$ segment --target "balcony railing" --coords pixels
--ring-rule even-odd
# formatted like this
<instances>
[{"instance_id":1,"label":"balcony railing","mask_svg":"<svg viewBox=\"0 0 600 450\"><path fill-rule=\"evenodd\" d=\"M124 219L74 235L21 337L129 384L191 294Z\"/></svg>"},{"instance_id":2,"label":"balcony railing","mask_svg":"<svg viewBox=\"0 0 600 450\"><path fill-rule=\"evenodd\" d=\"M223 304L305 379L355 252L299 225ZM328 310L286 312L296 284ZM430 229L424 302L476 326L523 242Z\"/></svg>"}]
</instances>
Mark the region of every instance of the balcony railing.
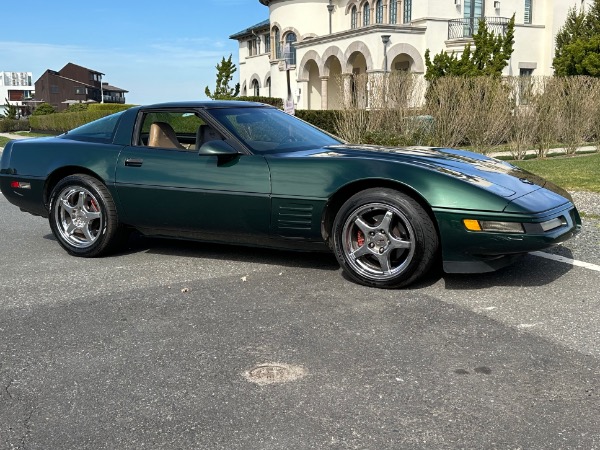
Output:
<instances>
[{"instance_id":1,"label":"balcony railing","mask_svg":"<svg viewBox=\"0 0 600 450\"><path fill-rule=\"evenodd\" d=\"M125 98L123 97L116 96L104 95L103 98L104 102L107 103L120 103L124 104L125 102Z\"/></svg>"},{"instance_id":2,"label":"balcony railing","mask_svg":"<svg viewBox=\"0 0 600 450\"><path fill-rule=\"evenodd\" d=\"M448 40L454 39L471 38L478 30L480 21L483 20L487 26L488 30L497 35L504 35L506 31L509 22L509 18L497 17L469 17L471 18L455 19L450 20L448 24Z\"/></svg>"}]
</instances>

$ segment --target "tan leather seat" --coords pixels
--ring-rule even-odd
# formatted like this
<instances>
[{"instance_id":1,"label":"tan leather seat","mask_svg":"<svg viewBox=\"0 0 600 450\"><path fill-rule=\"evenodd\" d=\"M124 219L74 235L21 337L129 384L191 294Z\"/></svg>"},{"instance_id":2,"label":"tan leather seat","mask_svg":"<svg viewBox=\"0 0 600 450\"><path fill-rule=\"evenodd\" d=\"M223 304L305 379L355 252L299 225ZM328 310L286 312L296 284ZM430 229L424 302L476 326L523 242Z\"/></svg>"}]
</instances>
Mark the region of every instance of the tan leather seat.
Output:
<instances>
[{"instance_id":1,"label":"tan leather seat","mask_svg":"<svg viewBox=\"0 0 600 450\"><path fill-rule=\"evenodd\" d=\"M224 140L220 133L213 128L209 125L200 125L197 131L196 136L196 147L197 151L204 143L211 141L218 140Z\"/></svg>"},{"instance_id":2,"label":"tan leather seat","mask_svg":"<svg viewBox=\"0 0 600 450\"><path fill-rule=\"evenodd\" d=\"M179 142L174 130L168 123L162 122L155 122L151 124L149 135L148 146L151 147L172 148L181 149L185 149Z\"/></svg>"}]
</instances>

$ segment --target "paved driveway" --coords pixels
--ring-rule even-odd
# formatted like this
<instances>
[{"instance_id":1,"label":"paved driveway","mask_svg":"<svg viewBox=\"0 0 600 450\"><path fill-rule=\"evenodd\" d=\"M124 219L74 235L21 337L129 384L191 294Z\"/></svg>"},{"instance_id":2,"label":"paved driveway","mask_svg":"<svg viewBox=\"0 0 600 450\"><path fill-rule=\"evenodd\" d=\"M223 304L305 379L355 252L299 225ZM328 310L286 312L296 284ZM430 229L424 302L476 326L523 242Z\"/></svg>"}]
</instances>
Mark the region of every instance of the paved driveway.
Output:
<instances>
[{"instance_id":1,"label":"paved driveway","mask_svg":"<svg viewBox=\"0 0 600 450\"><path fill-rule=\"evenodd\" d=\"M128 252L102 259L78 259L67 256L54 241L46 221L20 212L0 197L0 448L71 449L197 448L206 449L333 449L465 448L588 449L600 447L600 263L600 221L589 219L581 236L552 252L570 263L530 255L506 270L482 276L436 276L409 290L384 291L361 287L343 278L333 256L304 254L133 238ZM255 384L247 376L284 375L287 368L300 378L280 384ZM271 370L251 370L264 364L278 365ZM568 261L589 263L584 268Z\"/></svg>"}]
</instances>

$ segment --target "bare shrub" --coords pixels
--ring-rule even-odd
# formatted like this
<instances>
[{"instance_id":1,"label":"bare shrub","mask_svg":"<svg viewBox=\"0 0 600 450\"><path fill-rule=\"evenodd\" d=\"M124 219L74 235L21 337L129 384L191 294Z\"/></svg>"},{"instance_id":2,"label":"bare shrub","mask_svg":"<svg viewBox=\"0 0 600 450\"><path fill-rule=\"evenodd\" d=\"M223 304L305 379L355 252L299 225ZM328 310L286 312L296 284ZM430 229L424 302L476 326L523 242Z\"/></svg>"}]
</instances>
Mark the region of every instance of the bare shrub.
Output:
<instances>
[{"instance_id":1,"label":"bare shrub","mask_svg":"<svg viewBox=\"0 0 600 450\"><path fill-rule=\"evenodd\" d=\"M524 159L528 149L533 148L534 136L533 131L537 125L538 118L536 108L531 104L532 98L534 80L530 77L508 77L505 82L510 90L510 94L514 108L511 115L509 124L507 141L513 158L519 160Z\"/></svg>"},{"instance_id":2,"label":"bare shrub","mask_svg":"<svg viewBox=\"0 0 600 450\"><path fill-rule=\"evenodd\" d=\"M476 77L468 80L465 94L470 113L465 132L466 137L475 150L486 154L490 147L504 143L508 137L511 118L512 106L510 86L505 84L499 79L492 77Z\"/></svg>"},{"instance_id":3,"label":"bare shrub","mask_svg":"<svg viewBox=\"0 0 600 450\"><path fill-rule=\"evenodd\" d=\"M533 80L534 82L531 98L531 105L537 118L536 127L532 130L533 138L533 143L536 147L538 157L542 158L546 157L551 146L558 141L561 134L562 123L561 120L561 83L556 77L540 77Z\"/></svg>"},{"instance_id":4,"label":"bare shrub","mask_svg":"<svg viewBox=\"0 0 600 450\"><path fill-rule=\"evenodd\" d=\"M593 142L596 147L596 152L600 151L600 79L596 78L593 78L590 87L590 107L589 111L591 120L589 134L587 141L589 142Z\"/></svg>"},{"instance_id":5,"label":"bare shrub","mask_svg":"<svg viewBox=\"0 0 600 450\"><path fill-rule=\"evenodd\" d=\"M434 125L430 143L438 146L455 147L465 142L471 112L467 87L468 79L461 77L443 77L430 84L427 92L426 105L426 110L429 115L433 117Z\"/></svg>"},{"instance_id":6,"label":"bare shrub","mask_svg":"<svg viewBox=\"0 0 600 450\"><path fill-rule=\"evenodd\" d=\"M557 87L560 104L559 108L561 119L561 129L560 140L565 146L565 150L568 155L575 154L577 149L586 139L590 135L590 131L592 127L593 117L592 111L594 106L592 95L592 80L590 77L578 76L573 77L561 77L554 79Z\"/></svg>"},{"instance_id":7,"label":"bare shrub","mask_svg":"<svg viewBox=\"0 0 600 450\"><path fill-rule=\"evenodd\" d=\"M421 112L414 107L422 102L425 83L421 76L404 72L384 73L353 76L350 83L342 84L345 89L345 108L336 115L336 126L338 135L349 142L358 143L370 143L395 146L420 144L420 134L423 130L423 122L413 118ZM369 109L365 109L365 103Z\"/></svg>"}]
</instances>

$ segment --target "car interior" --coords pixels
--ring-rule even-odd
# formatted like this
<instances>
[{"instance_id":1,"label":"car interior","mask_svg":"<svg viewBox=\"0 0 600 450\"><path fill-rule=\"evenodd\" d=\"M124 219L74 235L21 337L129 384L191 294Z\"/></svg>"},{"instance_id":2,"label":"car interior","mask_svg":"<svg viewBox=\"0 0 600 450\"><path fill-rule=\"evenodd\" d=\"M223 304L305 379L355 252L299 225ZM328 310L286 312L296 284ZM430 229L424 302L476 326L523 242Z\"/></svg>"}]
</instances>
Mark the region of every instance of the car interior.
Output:
<instances>
[{"instance_id":1,"label":"car interior","mask_svg":"<svg viewBox=\"0 0 600 450\"><path fill-rule=\"evenodd\" d=\"M153 121L150 126L147 134L142 132L140 139L140 145L145 146L172 149L187 150L198 151L203 144L210 141L219 140L224 140L223 136L211 126L206 124L200 124L194 133L185 132L177 133L169 123L160 121Z\"/></svg>"}]
</instances>

